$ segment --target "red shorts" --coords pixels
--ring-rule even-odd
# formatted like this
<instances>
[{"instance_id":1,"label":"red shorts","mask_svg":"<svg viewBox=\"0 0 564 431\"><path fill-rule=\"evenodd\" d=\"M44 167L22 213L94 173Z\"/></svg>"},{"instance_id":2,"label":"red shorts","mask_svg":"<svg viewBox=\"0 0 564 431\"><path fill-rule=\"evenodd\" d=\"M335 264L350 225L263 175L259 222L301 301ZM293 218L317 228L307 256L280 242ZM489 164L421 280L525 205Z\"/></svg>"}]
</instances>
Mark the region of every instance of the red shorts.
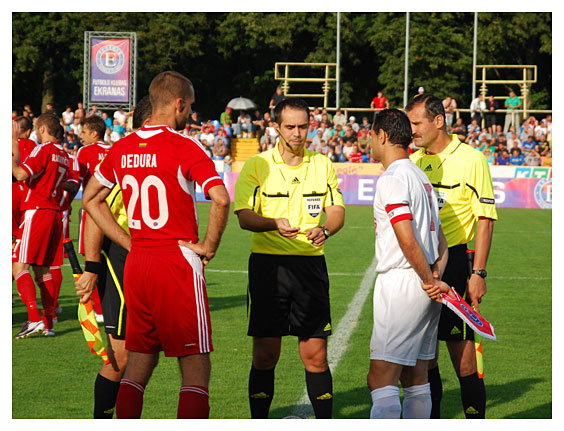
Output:
<instances>
[{"instance_id":1,"label":"red shorts","mask_svg":"<svg viewBox=\"0 0 564 431\"><path fill-rule=\"evenodd\" d=\"M127 257L124 274L125 301L127 305L126 346L127 350L143 353L156 353L164 350L165 355L174 357L211 352L213 348L211 337L211 326L203 267L200 257L185 247L173 245L164 247L145 247L133 246Z\"/></svg>"},{"instance_id":2,"label":"red shorts","mask_svg":"<svg viewBox=\"0 0 564 431\"><path fill-rule=\"evenodd\" d=\"M18 233L16 241L16 245L13 252L13 261L41 266L59 266L63 264L62 229L62 220L60 211L47 209L34 209L24 211L22 226Z\"/></svg>"},{"instance_id":3,"label":"red shorts","mask_svg":"<svg viewBox=\"0 0 564 431\"><path fill-rule=\"evenodd\" d=\"M20 208L20 204L23 197L23 186L18 182L12 182L12 236L17 236L21 222L23 213Z\"/></svg>"}]
</instances>

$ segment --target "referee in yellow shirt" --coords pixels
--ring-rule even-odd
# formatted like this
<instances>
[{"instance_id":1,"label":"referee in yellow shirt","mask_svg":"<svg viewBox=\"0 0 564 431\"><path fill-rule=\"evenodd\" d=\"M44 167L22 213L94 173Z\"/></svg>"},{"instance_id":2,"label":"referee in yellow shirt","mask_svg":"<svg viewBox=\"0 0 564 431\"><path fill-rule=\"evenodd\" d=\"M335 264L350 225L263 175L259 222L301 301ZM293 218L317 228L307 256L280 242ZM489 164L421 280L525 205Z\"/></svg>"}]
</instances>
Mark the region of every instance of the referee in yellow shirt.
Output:
<instances>
[{"instance_id":1,"label":"referee in yellow shirt","mask_svg":"<svg viewBox=\"0 0 564 431\"><path fill-rule=\"evenodd\" d=\"M405 109L412 126L414 144L422 148L410 156L411 160L417 164L429 178L438 196L442 227L449 246L449 259L442 279L462 296L467 289L466 299L479 311L479 305L486 292L486 265L490 249L494 222L497 218L491 175L485 156L479 151L460 141L456 135L447 135L444 108L440 99L430 94L422 94L409 101ZM467 418L485 418L486 396L484 381L478 376L473 331L447 307L443 306L439 326L438 339L446 341L451 360L460 382L462 404ZM429 370L429 379L433 404L431 418L440 418L440 403L442 396L442 385L437 363L438 349L437 355ZM467 244L475 236L475 255L472 273L468 275Z\"/></svg>"},{"instance_id":2,"label":"referee in yellow shirt","mask_svg":"<svg viewBox=\"0 0 564 431\"><path fill-rule=\"evenodd\" d=\"M324 155L305 149L309 117L309 107L303 99L288 98L278 103L274 109L275 128L279 136L278 144L272 149L257 155L246 162L238 178L235 188L234 210L242 228L253 232L249 268L248 303L248 335L253 337L253 357L249 380L249 399L252 418L267 418L274 393L274 370L280 355L282 336L293 335L298 337L300 356L305 367L306 387L316 418L332 418L332 379L327 360L327 336L331 334L331 325L328 275L324 257L324 245L327 239L340 230L344 223L345 210L343 198L338 187L338 180L330 160ZM322 211L326 212L326 223L321 225Z\"/></svg>"}]
</instances>

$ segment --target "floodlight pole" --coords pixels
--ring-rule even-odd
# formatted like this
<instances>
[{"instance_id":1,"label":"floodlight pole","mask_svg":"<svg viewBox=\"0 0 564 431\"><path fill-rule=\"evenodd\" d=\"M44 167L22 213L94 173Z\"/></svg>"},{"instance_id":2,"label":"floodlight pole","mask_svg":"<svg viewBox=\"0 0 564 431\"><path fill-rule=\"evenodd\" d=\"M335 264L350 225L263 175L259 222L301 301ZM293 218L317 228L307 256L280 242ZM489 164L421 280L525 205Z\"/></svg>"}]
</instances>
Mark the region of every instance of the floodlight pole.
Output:
<instances>
[{"instance_id":1,"label":"floodlight pole","mask_svg":"<svg viewBox=\"0 0 564 431\"><path fill-rule=\"evenodd\" d=\"M337 12L337 31L336 60L337 66L336 71L336 108L340 108L340 12Z\"/></svg>"},{"instance_id":2,"label":"floodlight pole","mask_svg":"<svg viewBox=\"0 0 564 431\"><path fill-rule=\"evenodd\" d=\"M405 54L404 77L404 93L403 104L404 108L407 104L408 96L408 75L409 53L409 17L410 13L406 11L406 32L405 37L406 41L405 46Z\"/></svg>"},{"instance_id":3,"label":"floodlight pole","mask_svg":"<svg viewBox=\"0 0 564 431\"><path fill-rule=\"evenodd\" d=\"M475 12L474 17L474 30L473 53L473 61L472 84L472 100L476 99L476 75L477 53L477 42L478 20L478 14L479 13Z\"/></svg>"}]
</instances>

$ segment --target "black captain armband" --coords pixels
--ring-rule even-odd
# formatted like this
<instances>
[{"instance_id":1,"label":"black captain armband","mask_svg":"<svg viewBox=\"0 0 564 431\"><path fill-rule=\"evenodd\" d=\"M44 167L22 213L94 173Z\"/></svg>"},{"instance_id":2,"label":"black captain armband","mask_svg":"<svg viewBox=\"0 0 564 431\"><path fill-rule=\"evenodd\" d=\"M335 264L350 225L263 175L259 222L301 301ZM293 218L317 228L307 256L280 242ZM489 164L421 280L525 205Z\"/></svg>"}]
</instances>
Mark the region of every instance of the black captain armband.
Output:
<instances>
[{"instance_id":1,"label":"black captain armband","mask_svg":"<svg viewBox=\"0 0 564 431\"><path fill-rule=\"evenodd\" d=\"M85 272L88 272L100 275L103 269L103 265L101 262L89 261L85 261Z\"/></svg>"}]
</instances>

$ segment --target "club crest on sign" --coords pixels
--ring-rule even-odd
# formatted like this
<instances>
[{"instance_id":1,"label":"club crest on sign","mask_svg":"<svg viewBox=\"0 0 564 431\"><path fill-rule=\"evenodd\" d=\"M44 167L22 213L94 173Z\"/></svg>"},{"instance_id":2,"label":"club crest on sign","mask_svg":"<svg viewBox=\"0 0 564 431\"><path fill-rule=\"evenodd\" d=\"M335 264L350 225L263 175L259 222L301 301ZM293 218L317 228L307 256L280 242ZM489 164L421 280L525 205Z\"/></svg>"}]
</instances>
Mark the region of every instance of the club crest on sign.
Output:
<instances>
[{"instance_id":1,"label":"club crest on sign","mask_svg":"<svg viewBox=\"0 0 564 431\"><path fill-rule=\"evenodd\" d=\"M121 49L117 46L113 45L107 45L99 49L96 56L96 64L99 69L104 73L109 74L116 74L124 67L125 63L125 55Z\"/></svg>"},{"instance_id":2,"label":"club crest on sign","mask_svg":"<svg viewBox=\"0 0 564 431\"><path fill-rule=\"evenodd\" d=\"M477 316L467 307L463 304L460 305L460 306L468 317L478 326L482 327L484 325L483 324Z\"/></svg>"},{"instance_id":3,"label":"club crest on sign","mask_svg":"<svg viewBox=\"0 0 564 431\"><path fill-rule=\"evenodd\" d=\"M309 197L305 197L305 204L307 213L312 217L315 218L321 213L322 207L322 197L320 196L307 196Z\"/></svg>"}]
</instances>

